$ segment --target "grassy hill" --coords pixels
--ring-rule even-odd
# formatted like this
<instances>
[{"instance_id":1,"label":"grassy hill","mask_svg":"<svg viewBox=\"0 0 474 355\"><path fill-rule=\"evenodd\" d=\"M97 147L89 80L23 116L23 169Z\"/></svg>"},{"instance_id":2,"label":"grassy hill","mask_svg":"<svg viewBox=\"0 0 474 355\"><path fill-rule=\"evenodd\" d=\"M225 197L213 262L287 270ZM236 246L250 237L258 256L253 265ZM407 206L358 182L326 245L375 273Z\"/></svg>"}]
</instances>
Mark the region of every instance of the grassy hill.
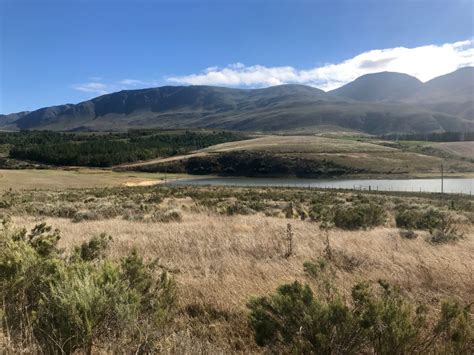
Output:
<instances>
[{"instance_id":1,"label":"grassy hill","mask_svg":"<svg viewBox=\"0 0 474 355\"><path fill-rule=\"evenodd\" d=\"M390 176L394 177L439 174L439 168L442 163L447 173L458 174L474 172L474 162L459 156L439 154L439 150L430 149L426 150L419 148L417 142L391 142L368 138L356 137L348 135L332 135L327 137L323 136L266 136L240 141L224 143L208 147L190 155L178 156L168 159L160 159L119 167L118 170L134 170L150 172L173 172L197 174L210 174L239 176L291 176L308 177L351 176ZM423 146L429 147L429 143L421 142Z\"/></svg>"}]
</instances>

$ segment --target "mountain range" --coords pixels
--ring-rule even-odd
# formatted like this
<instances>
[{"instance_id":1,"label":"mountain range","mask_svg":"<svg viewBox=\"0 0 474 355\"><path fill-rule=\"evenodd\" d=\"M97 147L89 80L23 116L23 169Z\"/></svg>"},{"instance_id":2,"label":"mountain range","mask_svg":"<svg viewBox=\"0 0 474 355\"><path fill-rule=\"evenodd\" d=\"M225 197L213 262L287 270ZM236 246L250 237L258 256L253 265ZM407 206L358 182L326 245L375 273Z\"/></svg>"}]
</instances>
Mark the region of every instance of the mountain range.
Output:
<instances>
[{"instance_id":1,"label":"mountain range","mask_svg":"<svg viewBox=\"0 0 474 355\"><path fill-rule=\"evenodd\" d=\"M172 86L135 90L126 90L101 96L80 103L46 107L34 111L0 115L0 129L7 130L104 131L120 131L132 128L211 128L243 131L276 132L340 130L379 134L399 132L413 132L474 131L474 67L466 67L423 83L415 77L400 73L386 72L365 75L333 91L325 92L319 89L302 85L283 85L260 89L238 89L208 86Z\"/></svg>"}]
</instances>

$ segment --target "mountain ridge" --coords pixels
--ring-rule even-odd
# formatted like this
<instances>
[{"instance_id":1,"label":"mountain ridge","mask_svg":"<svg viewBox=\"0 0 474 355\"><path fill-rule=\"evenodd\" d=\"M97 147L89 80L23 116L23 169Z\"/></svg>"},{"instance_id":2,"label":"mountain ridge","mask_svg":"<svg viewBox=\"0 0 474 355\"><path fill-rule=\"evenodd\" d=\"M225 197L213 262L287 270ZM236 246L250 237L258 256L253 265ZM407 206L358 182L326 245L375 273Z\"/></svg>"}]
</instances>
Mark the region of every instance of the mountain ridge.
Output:
<instances>
[{"instance_id":1,"label":"mountain ridge","mask_svg":"<svg viewBox=\"0 0 474 355\"><path fill-rule=\"evenodd\" d=\"M282 85L259 89L241 89L211 86L165 86L154 88L121 91L104 95L76 104L68 104L46 107L33 111L0 116L0 129L91 130L118 131L133 128L217 128L248 131L276 132L296 129L315 128L328 125L368 133L419 132L431 132L453 130L474 130L473 107L474 97L473 88L474 68L466 67L424 83L406 74L387 72L364 75L338 89L327 92L313 87L295 84Z\"/></svg>"}]
</instances>

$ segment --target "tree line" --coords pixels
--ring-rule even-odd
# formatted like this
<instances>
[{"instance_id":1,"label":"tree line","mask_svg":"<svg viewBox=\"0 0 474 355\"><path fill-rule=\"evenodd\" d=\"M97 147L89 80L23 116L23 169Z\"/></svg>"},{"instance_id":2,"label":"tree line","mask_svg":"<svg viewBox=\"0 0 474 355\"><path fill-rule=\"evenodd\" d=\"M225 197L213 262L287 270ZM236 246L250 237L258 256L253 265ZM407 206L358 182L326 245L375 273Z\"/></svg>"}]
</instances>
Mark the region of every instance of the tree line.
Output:
<instances>
[{"instance_id":1,"label":"tree line","mask_svg":"<svg viewBox=\"0 0 474 355\"><path fill-rule=\"evenodd\" d=\"M142 130L123 133L95 134L44 132L27 132L5 133L0 136L0 144L10 144L9 158L32 161L54 165L68 165L105 167L123 163L181 154L209 146L226 142L244 139L243 135L230 132L220 131L207 132Z\"/></svg>"}]
</instances>

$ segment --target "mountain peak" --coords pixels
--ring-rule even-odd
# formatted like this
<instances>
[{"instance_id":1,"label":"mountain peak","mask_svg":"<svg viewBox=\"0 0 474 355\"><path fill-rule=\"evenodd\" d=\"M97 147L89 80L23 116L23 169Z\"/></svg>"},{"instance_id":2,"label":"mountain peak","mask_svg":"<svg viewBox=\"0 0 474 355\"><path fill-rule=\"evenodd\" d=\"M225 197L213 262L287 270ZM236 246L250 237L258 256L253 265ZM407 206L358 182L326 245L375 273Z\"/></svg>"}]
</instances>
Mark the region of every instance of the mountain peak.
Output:
<instances>
[{"instance_id":1,"label":"mountain peak","mask_svg":"<svg viewBox=\"0 0 474 355\"><path fill-rule=\"evenodd\" d=\"M468 67L432 80L424 84L417 79L406 74L387 72L367 74L344 86L328 93L313 87L296 84L288 84L258 89L243 89L209 86L167 86L134 90L126 90L101 96L76 104L70 104L48 107L31 112L0 116L0 129L94 130L103 131L158 127L167 128L216 128L234 130L280 132L297 129L316 129L327 125L369 133L451 131L474 130L473 109L474 85L474 68Z\"/></svg>"},{"instance_id":2,"label":"mountain peak","mask_svg":"<svg viewBox=\"0 0 474 355\"><path fill-rule=\"evenodd\" d=\"M418 91L422 87L423 83L415 77L403 73L391 72L387 71L383 72L366 74L347 84L337 89L330 92L335 95L361 101L374 101L395 100L399 100L409 96Z\"/></svg>"},{"instance_id":3,"label":"mountain peak","mask_svg":"<svg viewBox=\"0 0 474 355\"><path fill-rule=\"evenodd\" d=\"M419 101L430 102L474 102L474 67L468 67L470 66L460 68L453 72L432 79L424 84L423 88L416 97Z\"/></svg>"}]
</instances>

